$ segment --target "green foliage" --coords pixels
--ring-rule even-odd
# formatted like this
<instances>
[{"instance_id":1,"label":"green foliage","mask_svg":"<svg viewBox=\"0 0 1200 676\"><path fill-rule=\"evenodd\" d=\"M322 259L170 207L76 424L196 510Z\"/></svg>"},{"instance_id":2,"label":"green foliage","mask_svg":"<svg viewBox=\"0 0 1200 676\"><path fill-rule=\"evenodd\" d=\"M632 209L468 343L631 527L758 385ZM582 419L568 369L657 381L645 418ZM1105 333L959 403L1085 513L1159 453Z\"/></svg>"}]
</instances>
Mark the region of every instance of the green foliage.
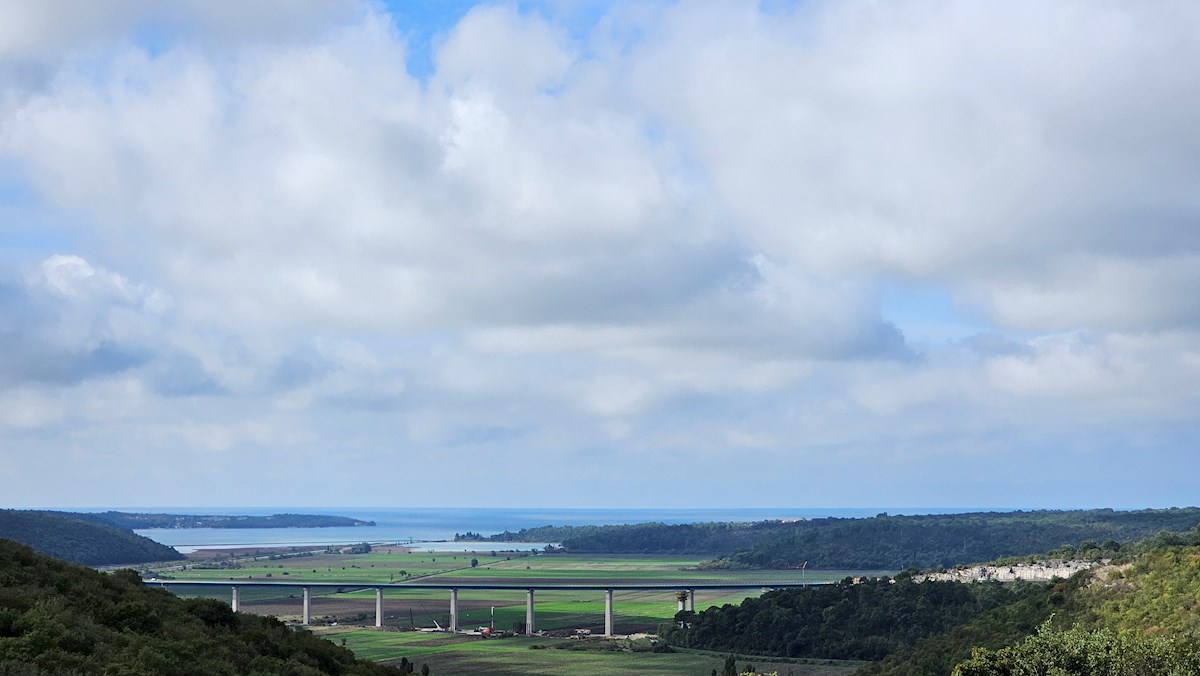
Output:
<instances>
[{"instance_id":1,"label":"green foliage","mask_svg":"<svg viewBox=\"0 0 1200 676\"><path fill-rule=\"evenodd\" d=\"M619 553L700 554L729 553L749 546L781 527L785 523L776 520L751 523L706 523L671 525L658 523L600 526L551 526L523 529L515 533L507 531L482 539L497 542L558 542L569 551L579 553ZM469 533L463 539L479 540L478 533Z\"/></svg>"},{"instance_id":2,"label":"green foliage","mask_svg":"<svg viewBox=\"0 0 1200 676\"><path fill-rule=\"evenodd\" d=\"M1170 637L1196 646L1200 639L1200 528L1184 533L1163 533L1121 549L1131 558L1123 564L1106 566L1076 574L1069 580L1047 586L1043 594L1029 596L947 632L929 637L912 647L894 652L877 664L866 667L859 673L872 676L898 676L916 673L947 673L952 665L971 658L973 646L991 652L1022 641L1053 616L1053 626L1061 630L1077 626L1080 632L1099 632L1089 640L1108 640L1106 632L1122 637ZM1138 673L1167 673L1152 671Z\"/></svg>"},{"instance_id":3,"label":"green foliage","mask_svg":"<svg viewBox=\"0 0 1200 676\"><path fill-rule=\"evenodd\" d=\"M1146 538L1162 531L1183 531L1200 524L1200 508L1174 508L1162 510L1116 511L1109 509L1062 511L1051 510L908 516L879 515L868 519L827 518L793 522L713 523L670 525L659 523L627 525L564 527L548 526L498 534L485 539L493 541L560 542L567 551L579 553L674 553L723 555L714 567L799 568L807 561L809 568L846 568L892 570L946 566L1052 551L1095 558L1112 555L1124 544ZM463 539L478 539L479 533L467 533Z\"/></svg>"},{"instance_id":4,"label":"green foliage","mask_svg":"<svg viewBox=\"0 0 1200 676\"><path fill-rule=\"evenodd\" d=\"M1044 674L1048 676L1191 676L1200 673L1200 651L1194 646L1162 636L1141 636L1134 634L1120 634L1106 629L1090 630L1078 627L1065 631L1053 630L1048 622L1040 628L1037 634L1014 646L994 651L978 648L969 659L954 667L953 676L1032 676Z\"/></svg>"},{"instance_id":5,"label":"green foliage","mask_svg":"<svg viewBox=\"0 0 1200 676\"><path fill-rule=\"evenodd\" d=\"M659 632L670 643L686 647L765 655L866 660L877 660L902 647L915 644L919 639L957 627L987 612L1043 591L1038 585L1005 586L999 583L915 582L908 578L897 581L871 580L855 584L850 581L824 587L774 591L736 605L710 608L695 615L687 627L664 625Z\"/></svg>"},{"instance_id":6,"label":"green foliage","mask_svg":"<svg viewBox=\"0 0 1200 676\"><path fill-rule=\"evenodd\" d=\"M946 674L956 664L969 657L976 646L995 649L1023 640L1056 613L1065 618L1078 608L1073 596L1086 582L1086 576L1078 575L1067 581L1052 584L1023 582L1013 583L1013 594L1016 600L988 611L961 625L927 637L911 645L889 653L884 659L860 669L859 676L907 676L911 674Z\"/></svg>"},{"instance_id":7,"label":"green foliage","mask_svg":"<svg viewBox=\"0 0 1200 676\"><path fill-rule=\"evenodd\" d=\"M82 676L105 674L140 675L243 674L346 675L395 674L396 670L357 660L350 651L301 631L295 631L273 618L235 613L223 602L207 599L180 599L163 590L144 587L133 570L106 574L37 554L31 548L0 539L0 672L36 676L67 673Z\"/></svg>"},{"instance_id":8,"label":"green foliage","mask_svg":"<svg viewBox=\"0 0 1200 676\"><path fill-rule=\"evenodd\" d=\"M76 514L59 512L19 510L0 510L0 537L22 543L42 553L69 561L90 565L105 565L177 560L185 558L172 548L118 527L85 519Z\"/></svg>"},{"instance_id":9,"label":"green foliage","mask_svg":"<svg viewBox=\"0 0 1200 676\"><path fill-rule=\"evenodd\" d=\"M1088 625L1111 629L1124 633L1186 637L1200 641L1200 546L1168 546L1141 553L1126 566L1095 572L1096 582L1081 589L1074 597L1080 609L1073 618Z\"/></svg>"},{"instance_id":10,"label":"green foliage","mask_svg":"<svg viewBox=\"0 0 1200 676\"><path fill-rule=\"evenodd\" d=\"M884 569L927 568L993 560L999 557L1046 552L1059 548L1065 543L1102 540L1125 542L1140 540L1164 530L1176 531L1189 529L1200 523L1200 508L1120 512L1104 510L1006 512L911 516L881 516L870 519L822 519L792 524L790 531L778 533L728 558L728 564L766 568L797 567L806 560L811 568L850 567Z\"/></svg>"}]
</instances>

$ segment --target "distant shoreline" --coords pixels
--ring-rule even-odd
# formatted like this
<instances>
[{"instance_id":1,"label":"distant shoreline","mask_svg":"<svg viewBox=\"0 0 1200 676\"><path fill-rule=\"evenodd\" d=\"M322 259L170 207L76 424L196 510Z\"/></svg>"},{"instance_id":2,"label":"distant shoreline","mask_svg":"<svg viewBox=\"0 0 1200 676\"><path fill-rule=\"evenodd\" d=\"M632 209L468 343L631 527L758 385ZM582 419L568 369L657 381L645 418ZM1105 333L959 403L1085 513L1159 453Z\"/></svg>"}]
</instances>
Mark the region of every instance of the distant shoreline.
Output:
<instances>
[{"instance_id":1,"label":"distant shoreline","mask_svg":"<svg viewBox=\"0 0 1200 676\"><path fill-rule=\"evenodd\" d=\"M142 513L107 511L95 513L77 513L76 515L90 520L103 522L131 530L162 529L252 529L372 527L376 525L375 520L363 520L342 516L310 514L232 515L197 514Z\"/></svg>"}]
</instances>

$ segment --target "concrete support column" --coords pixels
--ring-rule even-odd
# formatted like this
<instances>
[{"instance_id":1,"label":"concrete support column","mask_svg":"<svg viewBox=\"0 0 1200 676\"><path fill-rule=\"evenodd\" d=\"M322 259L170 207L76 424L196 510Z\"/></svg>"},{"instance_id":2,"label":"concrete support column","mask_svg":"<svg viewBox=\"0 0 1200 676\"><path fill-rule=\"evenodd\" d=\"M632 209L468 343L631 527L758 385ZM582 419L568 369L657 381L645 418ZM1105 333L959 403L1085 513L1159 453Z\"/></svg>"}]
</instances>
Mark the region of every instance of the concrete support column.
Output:
<instances>
[{"instance_id":1,"label":"concrete support column","mask_svg":"<svg viewBox=\"0 0 1200 676\"><path fill-rule=\"evenodd\" d=\"M375 617L375 627L383 627L383 588L376 588Z\"/></svg>"},{"instance_id":2,"label":"concrete support column","mask_svg":"<svg viewBox=\"0 0 1200 676\"><path fill-rule=\"evenodd\" d=\"M527 592L526 635L533 635L535 632L534 589L529 589Z\"/></svg>"},{"instance_id":3,"label":"concrete support column","mask_svg":"<svg viewBox=\"0 0 1200 676\"><path fill-rule=\"evenodd\" d=\"M604 636L609 637L613 636L614 625L613 602L613 590L606 590L605 595L605 625Z\"/></svg>"},{"instance_id":4,"label":"concrete support column","mask_svg":"<svg viewBox=\"0 0 1200 676\"><path fill-rule=\"evenodd\" d=\"M695 590L688 590L687 610L693 612L695 611Z\"/></svg>"},{"instance_id":5,"label":"concrete support column","mask_svg":"<svg viewBox=\"0 0 1200 676\"><path fill-rule=\"evenodd\" d=\"M303 590L303 603L302 624L306 626L311 624L310 588L305 587Z\"/></svg>"},{"instance_id":6,"label":"concrete support column","mask_svg":"<svg viewBox=\"0 0 1200 676\"><path fill-rule=\"evenodd\" d=\"M676 593L677 603L677 611L681 611L685 610L688 596L688 591L680 591Z\"/></svg>"},{"instance_id":7,"label":"concrete support column","mask_svg":"<svg viewBox=\"0 0 1200 676\"><path fill-rule=\"evenodd\" d=\"M450 621L449 628L451 632L456 632L459 630L458 621L458 589L450 589Z\"/></svg>"},{"instance_id":8,"label":"concrete support column","mask_svg":"<svg viewBox=\"0 0 1200 676\"><path fill-rule=\"evenodd\" d=\"M233 585L232 590L232 594L231 607L234 613L239 611L239 587Z\"/></svg>"}]
</instances>

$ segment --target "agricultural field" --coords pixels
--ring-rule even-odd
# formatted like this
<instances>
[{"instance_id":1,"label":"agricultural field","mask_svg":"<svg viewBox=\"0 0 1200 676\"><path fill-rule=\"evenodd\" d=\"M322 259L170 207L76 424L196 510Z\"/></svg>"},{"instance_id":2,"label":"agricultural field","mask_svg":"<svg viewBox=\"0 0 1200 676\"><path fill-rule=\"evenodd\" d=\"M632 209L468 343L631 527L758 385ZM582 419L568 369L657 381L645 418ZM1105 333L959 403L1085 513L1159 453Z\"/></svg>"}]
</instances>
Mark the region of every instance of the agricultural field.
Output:
<instances>
[{"instance_id":1,"label":"agricultural field","mask_svg":"<svg viewBox=\"0 0 1200 676\"><path fill-rule=\"evenodd\" d=\"M412 583L613 584L676 584L683 590L690 584L736 583L763 584L800 581L796 570L699 570L703 556L634 555L492 552L412 552L402 547L378 547L366 554L315 553L272 558L267 555L205 561L195 556L187 566L143 571L145 577L242 582L347 582L346 588L313 588L311 602L314 630L373 660L419 659L429 663L435 674L596 674L619 673L708 674L724 665L724 656L689 652L665 653L613 648L624 644L610 640L583 641L542 637L520 637L484 640L477 636L405 631L400 629L446 627L449 623L449 594L445 589L385 589L383 630L374 629L375 592L371 584ZM565 636L579 630L603 633L604 591L536 590L536 629ZM459 627L468 631L481 626L510 631L525 620L525 590L459 590ZM614 593L614 631L620 635L656 631L661 623L673 620L678 605L673 591L618 591ZM300 588L241 588L240 610L275 616L284 621L299 622L302 609ZM779 663L749 658L755 665L786 674L820 676L849 673L846 664ZM697 590L696 609L739 603L759 589L724 591ZM809 571L803 579L812 582L836 581L848 576L882 574L878 571ZM208 595L228 601L231 592L218 588ZM193 595L193 590L175 588L180 595ZM552 647L566 641L570 649Z\"/></svg>"},{"instance_id":2,"label":"agricultural field","mask_svg":"<svg viewBox=\"0 0 1200 676\"><path fill-rule=\"evenodd\" d=\"M801 573L796 570L708 570L698 568L704 556L631 555L495 552L410 552L402 547L382 547L365 554L339 554L321 553L272 559L265 556L236 558L231 562L197 561L181 569L177 566L143 570L144 576L158 576L186 580L275 581L335 581L361 584L414 582L463 583L495 582L521 584L592 583L635 584L639 583L672 584L739 583L822 582L835 581L847 576L880 574L880 571L812 570Z\"/></svg>"},{"instance_id":3,"label":"agricultural field","mask_svg":"<svg viewBox=\"0 0 1200 676\"><path fill-rule=\"evenodd\" d=\"M394 663L403 657L419 666L426 663L435 676L452 674L584 676L599 676L618 673L643 675L706 676L715 669L720 673L726 656L697 651L677 652L652 652L649 640L557 639L538 637L518 637L485 640L477 636L454 636L436 633L384 631L369 629L319 628L317 634L350 648L363 658ZM863 664L858 662L786 660L738 657L738 666L744 668L753 664L758 671L776 671L782 676L847 676Z\"/></svg>"}]
</instances>

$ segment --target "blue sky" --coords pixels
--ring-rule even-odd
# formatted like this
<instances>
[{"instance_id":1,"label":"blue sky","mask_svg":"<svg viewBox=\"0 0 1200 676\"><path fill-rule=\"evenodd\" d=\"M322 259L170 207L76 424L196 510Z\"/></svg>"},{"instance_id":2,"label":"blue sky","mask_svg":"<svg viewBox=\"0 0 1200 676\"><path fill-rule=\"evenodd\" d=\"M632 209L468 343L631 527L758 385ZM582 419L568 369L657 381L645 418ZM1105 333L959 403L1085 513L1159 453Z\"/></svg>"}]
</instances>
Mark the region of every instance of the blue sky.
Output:
<instances>
[{"instance_id":1,"label":"blue sky","mask_svg":"<svg viewBox=\"0 0 1200 676\"><path fill-rule=\"evenodd\" d=\"M1194 504L1200 368L1200 167L1193 8L1031 2L948 5L930 3L368 2L349 0L46 2L0 4L0 491L7 506L186 505L693 507L859 506L1160 506Z\"/></svg>"}]
</instances>

